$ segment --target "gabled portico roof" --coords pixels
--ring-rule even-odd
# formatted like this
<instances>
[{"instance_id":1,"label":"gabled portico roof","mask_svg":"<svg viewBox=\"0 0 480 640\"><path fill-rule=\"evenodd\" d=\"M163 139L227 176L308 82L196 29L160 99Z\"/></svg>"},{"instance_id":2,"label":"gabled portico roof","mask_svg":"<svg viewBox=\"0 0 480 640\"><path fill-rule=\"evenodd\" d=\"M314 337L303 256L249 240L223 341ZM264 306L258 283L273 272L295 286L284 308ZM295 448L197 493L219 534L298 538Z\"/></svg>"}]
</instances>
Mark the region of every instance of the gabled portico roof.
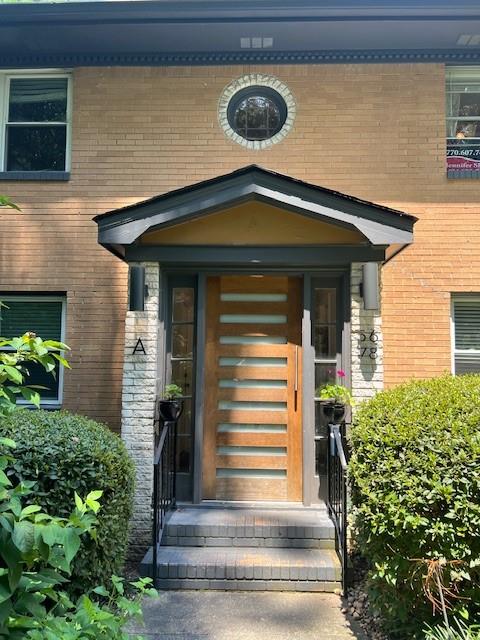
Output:
<instances>
[{"instance_id":1,"label":"gabled portico roof","mask_svg":"<svg viewBox=\"0 0 480 640\"><path fill-rule=\"evenodd\" d=\"M199 218L251 200L256 200L327 223L360 232L371 246L384 247L391 245L407 245L413 241L413 228L416 218L412 215L270 171L253 164L225 175L201 182L142 201L95 217L95 221L98 225L98 242L116 254L124 257L128 246L134 245L143 234Z\"/></svg>"}]
</instances>

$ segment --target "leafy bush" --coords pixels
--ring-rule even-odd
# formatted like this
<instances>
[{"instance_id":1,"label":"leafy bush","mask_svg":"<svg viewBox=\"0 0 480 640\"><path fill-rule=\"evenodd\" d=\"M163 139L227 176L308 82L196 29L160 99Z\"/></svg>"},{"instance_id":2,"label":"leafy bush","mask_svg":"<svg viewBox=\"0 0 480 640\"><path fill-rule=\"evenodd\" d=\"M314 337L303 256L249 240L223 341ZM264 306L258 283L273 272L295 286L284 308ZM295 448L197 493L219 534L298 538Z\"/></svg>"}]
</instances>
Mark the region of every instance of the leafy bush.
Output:
<instances>
[{"instance_id":1,"label":"leafy bush","mask_svg":"<svg viewBox=\"0 0 480 640\"><path fill-rule=\"evenodd\" d=\"M432 618L432 601L436 600L435 608L438 614L441 590L452 613L464 617L478 615L480 605L480 375L448 376L426 381L414 381L381 393L360 407L351 430L352 457L350 462L351 494L359 548L371 563L370 582L372 599L391 629L400 637L415 638L425 622L436 622L439 618ZM437 560L435 572L428 572L433 560Z\"/></svg>"},{"instance_id":2,"label":"leafy bush","mask_svg":"<svg viewBox=\"0 0 480 640\"><path fill-rule=\"evenodd\" d=\"M134 479L134 467L121 440L105 426L83 417L63 412L17 410L0 423L0 435L12 438L16 441L15 462L9 473L14 485L20 481L35 481L35 502L49 514L68 518L74 494L85 495L94 490L103 491L103 507L98 519L96 540L87 537L82 540L82 546L73 566L72 579L73 588L78 590L105 583L122 568L126 552L129 520L132 507Z\"/></svg>"},{"instance_id":3,"label":"leafy bush","mask_svg":"<svg viewBox=\"0 0 480 640\"><path fill-rule=\"evenodd\" d=\"M131 636L123 629L130 618L141 616L141 600L144 595L154 596L158 593L150 587L151 581L148 577L129 584L134 590L134 595L125 596L125 580L114 575L108 582L110 589L101 586L81 595L75 604L64 590L69 582L71 564L80 549L81 538L88 534L95 536L101 491L90 492L84 501L75 493L75 510L66 518L53 517L43 512L39 506L31 503L33 482L24 481L13 486L7 475L16 459L10 454L16 444L9 439L0 438L0 637L15 640L27 638L34 640L126 640Z\"/></svg>"}]
</instances>

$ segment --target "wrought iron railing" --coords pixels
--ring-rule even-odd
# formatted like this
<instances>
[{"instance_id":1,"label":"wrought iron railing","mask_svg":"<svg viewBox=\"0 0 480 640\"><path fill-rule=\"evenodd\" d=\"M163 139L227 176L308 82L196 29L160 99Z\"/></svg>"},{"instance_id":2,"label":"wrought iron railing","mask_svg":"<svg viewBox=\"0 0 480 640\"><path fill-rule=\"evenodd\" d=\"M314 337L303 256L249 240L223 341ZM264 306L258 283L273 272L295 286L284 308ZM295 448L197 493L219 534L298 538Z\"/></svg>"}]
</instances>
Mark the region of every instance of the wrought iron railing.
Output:
<instances>
[{"instance_id":1,"label":"wrought iron railing","mask_svg":"<svg viewBox=\"0 0 480 640\"><path fill-rule=\"evenodd\" d=\"M155 439L155 445L153 475L153 516L152 539L152 577L155 583L157 579L157 569L158 547L161 542L163 531L170 512L176 508L176 475L175 471L176 451L176 422L163 422L156 420L159 432Z\"/></svg>"},{"instance_id":2,"label":"wrought iron railing","mask_svg":"<svg viewBox=\"0 0 480 640\"><path fill-rule=\"evenodd\" d=\"M328 489L327 506L329 514L335 526L336 540L336 548L340 558L342 567L342 587L345 594L348 580L347 522L347 460L345 443L345 424L329 424L329 441L327 461L327 483Z\"/></svg>"}]
</instances>

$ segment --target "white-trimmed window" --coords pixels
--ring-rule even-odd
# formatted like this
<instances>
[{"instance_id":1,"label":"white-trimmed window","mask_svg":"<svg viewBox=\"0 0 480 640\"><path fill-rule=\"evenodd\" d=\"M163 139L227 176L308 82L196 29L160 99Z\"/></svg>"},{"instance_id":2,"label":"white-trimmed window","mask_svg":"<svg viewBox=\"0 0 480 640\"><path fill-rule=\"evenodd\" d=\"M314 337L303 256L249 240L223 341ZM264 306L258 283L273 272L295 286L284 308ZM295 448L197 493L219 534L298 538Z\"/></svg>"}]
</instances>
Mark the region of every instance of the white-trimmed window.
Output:
<instances>
[{"instance_id":1,"label":"white-trimmed window","mask_svg":"<svg viewBox=\"0 0 480 640\"><path fill-rule=\"evenodd\" d=\"M456 295L452 297L452 328L453 356L452 361L453 373L457 374L468 373L480 373L480 296Z\"/></svg>"},{"instance_id":2,"label":"white-trimmed window","mask_svg":"<svg viewBox=\"0 0 480 640\"><path fill-rule=\"evenodd\" d=\"M470 172L480 173L480 66L470 66L466 67L448 67L446 72L447 84L446 91L447 103L446 107L447 113L447 167L450 174Z\"/></svg>"},{"instance_id":3,"label":"white-trimmed window","mask_svg":"<svg viewBox=\"0 0 480 640\"><path fill-rule=\"evenodd\" d=\"M66 302L65 296L33 295L22 295L0 294L0 300L7 306L0 308L0 336L7 338L20 336L29 331L33 331L44 340L50 339L64 342L65 336ZM40 385L47 388L40 392L42 405L60 405L62 401L63 385L63 367L58 364L55 378L51 373L47 373L40 364L28 363L29 375L25 383Z\"/></svg>"},{"instance_id":4,"label":"white-trimmed window","mask_svg":"<svg viewBox=\"0 0 480 640\"><path fill-rule=\"evenodd\" d=\"M6 73L0 73L0 171L7 172L69 172L70 162L71 78L64 72L36 73Z\"/></svg>"}]
</instances>

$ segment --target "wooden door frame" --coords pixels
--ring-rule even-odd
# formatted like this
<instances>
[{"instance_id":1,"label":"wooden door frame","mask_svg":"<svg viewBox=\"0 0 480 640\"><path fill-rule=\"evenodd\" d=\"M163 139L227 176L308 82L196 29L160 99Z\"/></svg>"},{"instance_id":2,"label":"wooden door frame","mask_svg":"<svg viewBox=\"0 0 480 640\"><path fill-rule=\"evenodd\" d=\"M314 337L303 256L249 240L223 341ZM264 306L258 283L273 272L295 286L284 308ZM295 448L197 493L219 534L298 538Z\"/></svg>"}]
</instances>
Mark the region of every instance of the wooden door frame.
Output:
<instances>
[{"instance_id":1,"label":"wooden door frame","mask_svg":"<svg viewBox=\"0 0 480 640\"><path fill-rule=\"evenodd\" d=\"M350 355L351 351L350 338L351 333L350 322L350 264L342 269L322 269L305 271L300 269L259 269L251 268L203 270L181 269L162 274L162 278L175 273L187 273L197 277L197 311L195 391L193 457L193 504L201 504L203 500L202 495L204 396L205 376L204 372L206 327L206 285L208 277L228 274L247 275L252 274L298 276L303 277L303 308L302 331L303 372L302 380L303 438L303 504L308 507L312 502L312 484L311 479L314 474L315 462L313 449L315 412L314 401L314 376L311 319L312 295L312 280L323 277L328 278L336 277L341 279L343 292L344 316L342 341L343 353L343 367L350 381Z\"/></svg>"}]
</instances>

